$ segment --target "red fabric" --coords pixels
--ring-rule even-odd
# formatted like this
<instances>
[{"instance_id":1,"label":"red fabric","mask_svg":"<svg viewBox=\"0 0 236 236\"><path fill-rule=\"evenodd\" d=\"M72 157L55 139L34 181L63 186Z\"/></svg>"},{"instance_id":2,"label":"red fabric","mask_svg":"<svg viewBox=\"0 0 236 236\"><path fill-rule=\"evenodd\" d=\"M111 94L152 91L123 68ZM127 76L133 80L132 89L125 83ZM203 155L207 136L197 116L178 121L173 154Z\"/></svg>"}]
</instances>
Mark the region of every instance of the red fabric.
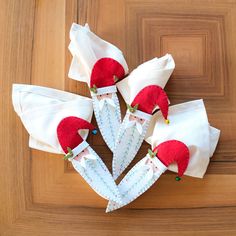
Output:
<instances>
[{"instance_id":1,"label":"red fabric","mask_svg":"<svg viewBox=\"0 0 236 236\"><path fill-rule=\"evenodd\" d=\"M152 114L153 110L154 109L156 105L158 105L161 111L164 118L167 119L168 113L168 99L167 95L163 89L159 86L155 85L149 85L151 86L147 86L140 91L136 96L131 104L132 107L138 104L138 110L140 110L147 113Z\"/></svg>"},{"instance_id":2,"label":"red fabric","mask_svg":"<svg viewBox=\"0 0 236 236\"><path fill-rule=\"evenodd\" d=\"M73 149L79 145L83 140L81 136L79 135L78 131L81 129L87 129L92 130L96 128L90 123L83 119L77 117L71 116L63 119L62 119L57 128L57 136L60 144L65 153L67 153L67 147Z\"/></svg>"},{"instance_id":3,"label":"red fabric","mask_svg":"<svg viewBox=\"0 0 236 236\"><path fill-rule=\"evenodd\" d=\"M171 164L175 162L177 163L178 169L178 176L180 176L181 177L184 173L188 165L190 156L189 150L187 146L183 143L179 141L175 140L170 140L160 144L156 147L155 147L153 151L157 151L157 156L160 161L167 167Z\"/></svg>"},{"instance_id":4,"label":"red fabric","mask_svg":"<svg viewBox=\"0 0 236 236\"><path fill-rule=\"evenodd\" d=\"M98 88L106 87L115 85L114 78L113 79L114 74L117 78L121 79L125 76L125 72L124 69L120 63L115 60L111 58L100 58L95 64L92 70L90 84L91 89L94 85Z\"/></svg>"}]
</instances>

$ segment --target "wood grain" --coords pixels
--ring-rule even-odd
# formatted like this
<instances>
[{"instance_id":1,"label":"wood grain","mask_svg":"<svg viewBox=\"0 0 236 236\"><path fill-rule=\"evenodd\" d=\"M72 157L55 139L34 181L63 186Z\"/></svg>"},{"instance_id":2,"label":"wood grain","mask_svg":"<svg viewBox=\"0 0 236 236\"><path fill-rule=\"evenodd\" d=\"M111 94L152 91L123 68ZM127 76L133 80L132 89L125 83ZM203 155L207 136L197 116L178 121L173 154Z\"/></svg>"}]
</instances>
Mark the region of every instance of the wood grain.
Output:
<instances>
[{"instance_id":1,"label":"wood grain","mask_svg":"<svg viewBox=\"0 0 236 236\"><path fill-rule=\"evenodd\" d=\"M139 0L50 0L10 0L0 2L1 9L0 20L1 27L0 50L0 93L1 99L0 114L1 118L0 137L1 149L0 208L0 235L20 236L35 235L185 235L236 235L236 108L236 56L235 52L236 48L236 4L236 0L190 1L156 0L143 1ZM83 180L70 166L55 155L28 149L28 135L12 107L11 100L11 91L12 83L26 83L47 86L85 95L89 95L86 85L66 78L71 58L67 49L69 41L68 32L73 21L83 24L87 22L98 35L118 46L124 53L131 70L144 61L168 52L174 55L176 62L176 69L167 87L167 91L173 104L180 102L203 97L206 103L210 123L222 130L221 139L216 152L210 163L206 176L202 180L186 177L180 182L174 181L174 174L168 172L146 193L125 208L110 214L103 213L107 202L94 193ZM112 155L99 135L95 137L89 137L89 141L110 168ZM148 145L144 144L138 154L136 161L146 153ZM125 102L121 101L122 111L125 111Z\"/></svg>"}]
</instances>

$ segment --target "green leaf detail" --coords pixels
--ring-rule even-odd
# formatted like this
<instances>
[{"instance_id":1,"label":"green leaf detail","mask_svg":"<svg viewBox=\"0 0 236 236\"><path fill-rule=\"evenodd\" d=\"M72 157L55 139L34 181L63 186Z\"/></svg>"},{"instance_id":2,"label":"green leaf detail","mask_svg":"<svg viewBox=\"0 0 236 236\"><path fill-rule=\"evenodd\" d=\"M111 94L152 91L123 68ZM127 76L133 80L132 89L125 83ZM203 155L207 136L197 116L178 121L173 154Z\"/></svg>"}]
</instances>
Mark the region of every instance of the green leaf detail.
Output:
<instances>
[{"instance_id":1,"label":"green leaf detail","mask_svg":"<svg viewBox=\"0 0 236 236\"><path fill-rule=\"evenodd\" d=\"M138 104L136 104L133 108L131 105L127 104L127 109L132 113L134 113L138 108Z\"/></svg>"},{"instance_id":2,"label":"green leaf detail","mask_svg":"<svg viewBox=\"0 0 236 236\"><path fill-rule=\"evenodd\" d=\"M148 149L148 153L150 156L151 158L153 154L153 153L151 149Z\"/></svg>"},{"instance_id":3,"label":"green leaf detail","mask_svg":"<svg viewBox=\"0 0 236 236\"><path fill-rule=\"evenodd\" d=\"M133 107L135 110L135 112L138 108L139 104L137 104Z\"/></svg>"},{"instance_id":4,"label":"green leaf detail","mask_svg":"<svg viewBox=\"0 0 236 236\"><path fill-rule=\"evenodd\" d=\"M115 74L113 77L115 84L119 79Z\"/></svg>"},{"instance_id":5,"label":"green leaf detail","mask_svg":"<svg viewBox=\"0 0 236 236\"><path fill-rule=\"evenodd\" d=\"M148 153L152 159L153 158L156 156L158 151L157 150L154 152L150 149L148 149Z\"/></svg>"},{"instance_id":6,"label":"green leaf detail","mask_svg":"<svg viewBox=\"0 0 236 236\"><path fill-rule=\"evenodd\" d=\"M94 86L91 88L89 88L91 92L96 93L97 93L97 89L96 85L92 85Z\"/></svg>"},{"instance_id":7,"label":"green leaf detail","mask_svg":"<svg viewBox=\"0 0 236 236\"><path fill-rule=\"evenodd\" d=\"M65 155L64 156L63 160L64 158L64 160L68 160L68 159L73 157L74 154L73 153L71 148L67 147L67 149L68 153Z\"/></svg>"}]
</instances>

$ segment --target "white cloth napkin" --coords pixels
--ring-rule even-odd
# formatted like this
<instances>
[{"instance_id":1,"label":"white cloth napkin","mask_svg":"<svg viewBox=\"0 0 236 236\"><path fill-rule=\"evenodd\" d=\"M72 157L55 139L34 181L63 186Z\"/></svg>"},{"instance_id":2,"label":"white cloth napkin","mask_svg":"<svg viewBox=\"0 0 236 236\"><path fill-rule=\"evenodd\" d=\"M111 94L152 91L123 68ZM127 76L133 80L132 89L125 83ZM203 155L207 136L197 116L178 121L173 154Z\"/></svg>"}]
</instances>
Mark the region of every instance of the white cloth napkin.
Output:
<instances>
[{"instance_id":1,"label":"white cloth napkin","mask_svg":"<svg viewBox=\"0 0 236 236\"><path fill-rule=\"evenodd\" d=\"M69 45L69 49L73 57L69 71L68 75L70 78L90 84L90 77L92 69L94 65L98 60L102 58L107 57L114 59L122 65L127 75L128 71L128 67L122 52L116 47L110 43L98 37L97 35L90 31L88 24L84 26L79 25L75 23L73 23L70 30L70 39L71 41Z\"/></svg>"},{"instance_id":2,"label":"white cloth napkin","mask_svg":"<svg viewBox=\"0 0 236 236\"><path fill-rule=\"evenodd\" d=\"M64 118L68 116L76 116L84 119L90 122L93 114L92 101L90 98L85 97L62 91L54 89L39 86L20 84L14 84L12 91L12 98L14 109L21 119L30 136L29 141L29 145L31 148L54 153L64 153L58 141L56 131L58 123ZM88 131L82 130L80 134L84 140L87 139Z\"/></svg>"},{"instance_id":3,"label":"white cloth napkin","mask_svg":"<svg viewBox=\"0 0 236 236\"><path fill-rule=\"evenodd\" d=\"M119 91L127 104L130 104L138 93L141 90L145 87L149 85L157 85L163 88L164 88L170 77L175 67L175 63L173 58L170 54L166 54L166 55L160 58L155 58L151 60L145 62L132 71L129 76L117 83L117 86Z\"/></svg>"},{"instance_id":4,"label":"white cloth napkin","mask_svg":"<svg viewBox=\"0 0 236 236\"><path fill-rule=\"evenodd\" d=\"M219 139L220 130L210 126L208 120L203 100L196 100L194 101L188 102L172 106L169 107L169 115L168 115L170 122L168 126L164 123L163 119L160 119L161 115L160 112L155 113L150 123L149 129L146 135L146 141L151 144L153 148L159 144L167 140L176 139L183 142L187 145L190 150L190 162L186 171L185 174L190 176L202 178L206 171L207 167L209 163L209 159L213 154ZM176 164L172 164L167 168L172 171L177 172L177 168Z\"/></svg>"}]
</instances>

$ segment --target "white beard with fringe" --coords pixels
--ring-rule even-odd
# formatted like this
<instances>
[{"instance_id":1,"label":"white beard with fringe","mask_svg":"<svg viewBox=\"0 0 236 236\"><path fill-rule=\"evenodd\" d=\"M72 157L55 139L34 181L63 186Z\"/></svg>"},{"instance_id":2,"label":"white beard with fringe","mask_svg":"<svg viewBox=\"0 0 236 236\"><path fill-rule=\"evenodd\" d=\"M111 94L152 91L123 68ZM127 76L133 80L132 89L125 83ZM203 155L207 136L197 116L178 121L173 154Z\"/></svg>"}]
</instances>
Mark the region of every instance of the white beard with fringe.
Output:
<instances>
[{"instance_id":1,"label":"white beard with fringe","mask_svg":"<svg viewBox=\"0 0 236 236\"><path fill-rule=\"evenodd\" d=\"M131 162L133 160L142 144L143 141L149 125L149 120L146 120L141 124L135 121L129 119L131 114L127 112L118 132L118 135L116 141L115 148L113 154L112 171L113 169L113 178L116 180Z\"/></svg>"},{"instance_id":2,"label":"white beard with fringe","mask_svg":"<svg viewBox=\"0 0 236 236\"><path fill-rule=\"evenodd\" d=\"M71 159L72 164L75 169L85 180L97 194L106 199L111 201L116 202L121 204L121 200L119 192L116 184L111 174L101 159L93 149L89 146L86 149L87 154L80 153L79 156Z\"/></svg>"},{"instance_id":3,"label":"white beard with fringe","mask_svg":"<svg viewBox=\"0 0 236 236\"><path fill-rule=\"evenodd\" d=\"M115 142L117 135L117 130L119 129L121 122L121 115L119 101L116 93L114 92L115 93L111 93L111 98L106 98L99 100L96 96L92 96L93 104L94 111L97 123L104 140L112 152L114 151Z\"/></svg>"},{"instance_id":4,"label":"white beard with fringe","mask_svg":"<svg viewBox=\"0 0 236 236\"><path fill-rule=\"evenodd\" d=\"M128 204L137 198L150 188L159 178L167 169L167 167L158 160L157 157L151 158L150 157L148 153L144 158L137 163L126 175L119 184L118 187L119 193L120 191L121 199L122 203L118 203L110 200L107 206L106 212L110 212L120 208Z\"/></svg>"}]
</instances>

